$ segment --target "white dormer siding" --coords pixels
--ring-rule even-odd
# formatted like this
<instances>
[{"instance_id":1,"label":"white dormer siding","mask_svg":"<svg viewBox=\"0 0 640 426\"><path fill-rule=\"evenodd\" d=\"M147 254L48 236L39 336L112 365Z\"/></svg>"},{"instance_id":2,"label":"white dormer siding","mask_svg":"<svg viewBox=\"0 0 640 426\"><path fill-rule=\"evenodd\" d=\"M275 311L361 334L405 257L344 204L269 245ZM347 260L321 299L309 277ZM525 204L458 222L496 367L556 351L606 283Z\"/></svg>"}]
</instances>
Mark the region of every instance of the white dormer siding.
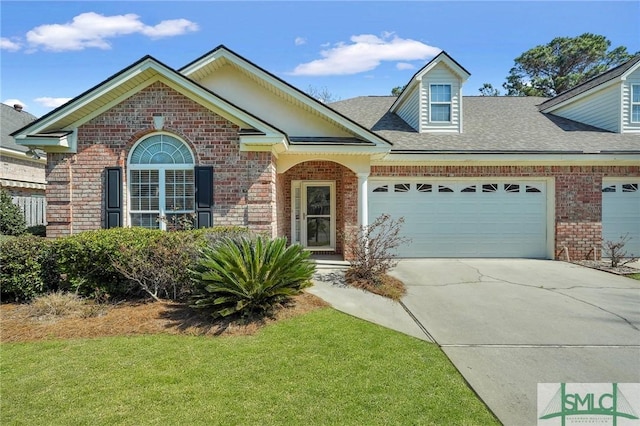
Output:
<instances>
[{"instance_id":1,"label":"white dormer siding","mask_svg":"<svg viewBox=\"0 0 640 426\"><path fill-rule=\"evenodd\" d=\"M554 115L569 119L613 132L620 132L620 108L621 92L620 85L613 85L594 93L553 111Z\"/></svg>"},{"instance_id":2,"label":"white dormer siding","mask_svg":"<svg viewBox=\"0 0 640 426\"><path fill-rule=\"evenodd\" d=\"M633 133L640 132L640 121L638 118L637 114L633 114L634 106L637 112L640 107L639 99L640 95L640 68L634 72L630 74L622 84L622 115L621 120L623 132Z\"/></svg>"},{"instance_id":3,"label":"white dormer siding","mask_svg":"<svg viewBox=\"0 0 640 426\"><path fill-rule=\"evenodd\" d=\"M420 109L420 132L462 132L461 107L461 85L459 77L448 67L444 63L439 63L431 70L423 76L420 87L421 108ZM448 85L451 89L451 102L450 121L432 121L431 106L436 99L432 96L432 85Z\"/></svg>"},{"instance_id":4,"label":"white dormer siding","mask_svg":"<svg viewBox=\"0 0 640 426\"><path fill-rule=\"evenodd\" d=\"M420 131L420 127L419 102L420 101L419 90L416 88L414 88L407 98L405 102L399 107L397 114L408 124L417 131Z\"/></svg>"}]
</instances>

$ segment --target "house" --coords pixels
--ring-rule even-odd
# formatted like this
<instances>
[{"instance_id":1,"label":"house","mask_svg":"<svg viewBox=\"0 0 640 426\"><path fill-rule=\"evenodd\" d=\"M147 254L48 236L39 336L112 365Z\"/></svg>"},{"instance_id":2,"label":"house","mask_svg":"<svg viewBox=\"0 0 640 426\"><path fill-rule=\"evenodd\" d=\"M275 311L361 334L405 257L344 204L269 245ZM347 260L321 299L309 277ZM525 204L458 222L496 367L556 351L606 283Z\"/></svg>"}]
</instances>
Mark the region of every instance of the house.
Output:
<instances>
[{"instance_id":1,"label":"house","mask_svg":"<svg viewBox=\"0 0 640 426\"><path fill-rule=\"evenodd\" d=\"M45 198L45 189L46 185L45 174L46 156L44 152L36 150L32 150L28 147L16 144L10 134L36 120L35 116L23 110L22 105L16 104L12 106L0 104L0 118L1 122L0 131L0 187L10 194L14 203L22 209L28 226L44 224L46 207Z\"/></svg>"},{"instance_id":2,"label":"house","mask_svg":"<svg viewBox=\"0 0 640 426\"><path fill-rule=\"evenodd\" d=\"M461 93L469 72L443 51L413 76L400 96L361 97L325 105L222 45L176 71L148 55L12 135L21 146L38 146L47 152L48 236L61 236L103 227L140 226L165 229L172 218L194 213L197 226L240 225L274 236L283 236L316 252L350 255L341 238L343 231L367 224L383 212L406 219L403 231L414 240L399 253L408 257L511 257L584 259L599 255L602 239L629 233L637 253L640 244L640 57L553 99L522 97L466 97Z\"/></svg>"}]
</instances>

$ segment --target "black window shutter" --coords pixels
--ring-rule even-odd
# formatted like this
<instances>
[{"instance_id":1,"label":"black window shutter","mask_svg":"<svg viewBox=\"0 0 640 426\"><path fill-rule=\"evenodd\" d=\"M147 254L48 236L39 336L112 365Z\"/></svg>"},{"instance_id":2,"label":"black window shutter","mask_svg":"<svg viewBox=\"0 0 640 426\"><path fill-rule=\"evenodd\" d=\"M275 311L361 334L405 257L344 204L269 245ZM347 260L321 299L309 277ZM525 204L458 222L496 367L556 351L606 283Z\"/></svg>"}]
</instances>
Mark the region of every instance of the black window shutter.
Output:
<instances>
[{"instance_id":1,"label":"black window shutter","mask_svg":"<svg viewBox=\"0 0 640 426\"><path fill-rule=\"evenodd\" d=\"M106 185L105 192L105 228L121 227L123 222L122 189L122 167L109 167L105 169L105 181Z\"/></svg>"},{"instance_id":2,"label":"black window shutter","mask_svg":"<svg viewBox=\"0 0 640 426\"><path fill-rule=\"evenodd\" d=\"M196 222L197 228L213 227L213 208L214 204L213 177L213 167L209 166L205 166L203 167L195 167L195 209L197 224Z\"/></svg>"}]
</instances>

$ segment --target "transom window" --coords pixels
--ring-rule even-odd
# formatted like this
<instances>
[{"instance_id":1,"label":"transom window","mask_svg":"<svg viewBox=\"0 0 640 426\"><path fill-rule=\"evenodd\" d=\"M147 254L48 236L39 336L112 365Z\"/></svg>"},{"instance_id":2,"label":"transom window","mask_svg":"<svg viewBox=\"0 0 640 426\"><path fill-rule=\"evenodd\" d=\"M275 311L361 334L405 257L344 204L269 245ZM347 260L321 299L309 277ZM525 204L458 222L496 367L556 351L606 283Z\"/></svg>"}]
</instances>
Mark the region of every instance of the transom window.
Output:
<instances>
[{"instance_id":1,"label":"transom window","mask_svg":"<svg viewBox=\"0 0 640 426\"><path fill-rule=\"evenodd\" d=\"M451 85L447 84L430 84L430 121L435 122L451 122Z\"/></svg>"},{"instance_id":2,"label":"transom window","mask_svg":"<svg viewBox=\"0 0 640 426\"><path fill-rule=\"evenodd\" d=\"M640 123L640 84L633 84L632 87L632 96L631 109L632 107L631 116L631 121L635 123Z\"/></svg>"},{"instance_id":3,"label":"transom window","mask_svg":"<svg viewBox=\"0 0 640 426\"><path fill-rule=\"evenodd\" d=\"M195 190L194 175L194 157L186 144L174 137L164 134L157 134L141 140L132 150L129 161L129 178L130 218L131 225L154 229L183 228L187 222L193 223Z\"/></svg>"}]
</instances>

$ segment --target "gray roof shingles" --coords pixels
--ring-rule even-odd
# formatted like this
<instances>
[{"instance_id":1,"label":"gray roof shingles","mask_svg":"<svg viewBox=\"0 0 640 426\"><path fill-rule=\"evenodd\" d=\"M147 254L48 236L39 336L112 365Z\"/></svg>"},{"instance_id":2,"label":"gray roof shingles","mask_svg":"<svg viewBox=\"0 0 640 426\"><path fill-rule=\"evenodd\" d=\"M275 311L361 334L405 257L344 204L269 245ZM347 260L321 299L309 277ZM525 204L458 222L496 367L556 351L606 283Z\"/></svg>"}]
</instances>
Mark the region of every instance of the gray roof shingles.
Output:
<instances>
[{"instance_id":1,"label":"gray roof shingles","mask_svg":"<svg viewBox=\"0 0 640 426\"><path fill-rule=\"evenodd\" d=\"M577 86L543 102L539 107L540 110L545 110L561 103L598 86L616 78L620 77L639 62L640 62L640 55L638 55L626 62L583 83Z\"/></svg>"},{"instance_id":2,"label":"gray roof shingles","mask_svg":"<svg viewBox=\"0 0 640 426\"><path fill-rule=\"evenodd\" d=\"M539 112L537 106L547 98L533 97L463 97L463 133L418 133L395 114L388 111L396 98L392 96L371 96L354 98L333 103L329 106L392 142L394 151L469 152L545 152L553 153L568 152L629 152L640 153L640 134L618 134L552 115Z\"/></svg>"},{"instance_id":3,"label":"gray roof shingles","mask_svg":"<svg viewBox=\"0 0 640 426\"><path fill-rule=\"evenodd\" d=\"M36 120L35 116L23 110L19 111L12 107L1 103L0 116L0 131L1 135L0 142L1 147L15 151L26 152L29 148L15 144L13 137L9 135L14 131L19 129Z\"/></svg>"}]
</instances>

